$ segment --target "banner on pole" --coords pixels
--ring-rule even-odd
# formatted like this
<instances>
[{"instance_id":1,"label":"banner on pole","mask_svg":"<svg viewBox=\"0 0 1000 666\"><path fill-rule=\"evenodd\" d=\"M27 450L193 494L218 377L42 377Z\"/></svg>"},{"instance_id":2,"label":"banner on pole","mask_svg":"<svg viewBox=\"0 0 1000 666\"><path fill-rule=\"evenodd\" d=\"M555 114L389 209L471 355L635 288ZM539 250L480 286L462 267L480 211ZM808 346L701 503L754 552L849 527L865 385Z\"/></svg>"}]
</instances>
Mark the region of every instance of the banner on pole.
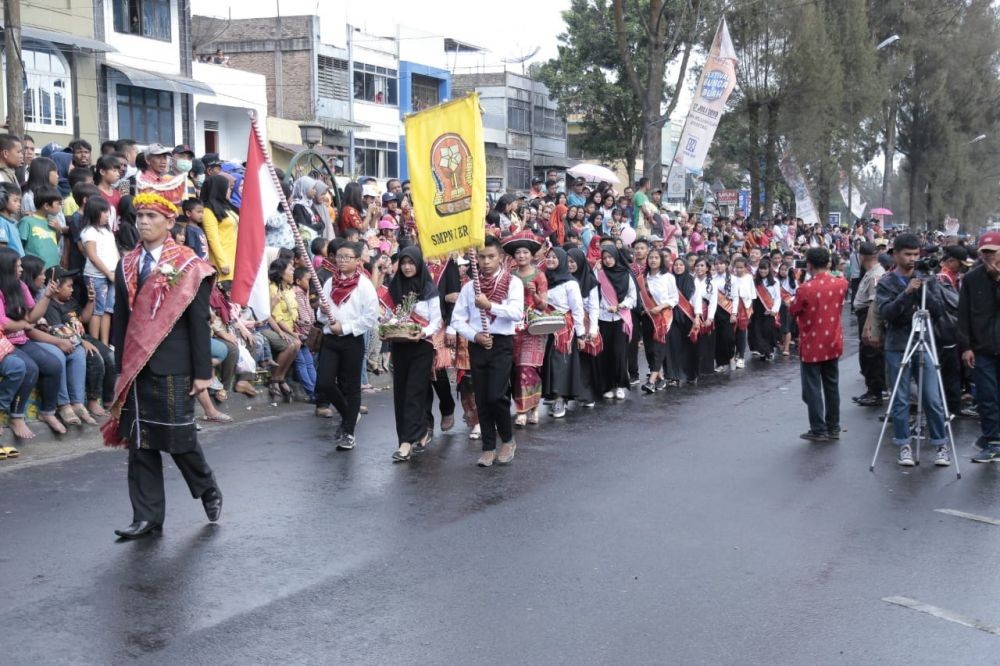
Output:
<instances>
[{"instance_id":1,"label":"banner on pole","mask_svg":"<svg viewBox=\"0 0 1000 666\"><path fill-rule=\"evenodd\" d=\"M728 99L736 84L735 65L737 58L724 17L720 23L699 81L679 142L680 153L674 161L687 169L694 170L702 169Z\"/></svg>"},{"instance_id":2,"label":"banner on pole","mask_svg":"<svg viewBox=\"0 0 1000 666\"><path fill-rule=\"evenodd\" d=\"M816 225L820 222L818 213L804 178L792 155L786 150L779 164L779 168L783 176L795 196L796 216L802 219L806 225Z\"/></svg>"},{"instance_id":3,"label":"banner on pole","mask_svg":"<svg viewBox=\"0 0 1000 666\"><path fill-rule=\"evenodd\" d=\"M863 201L861 193L856 185L850 188L851 190L850 202L848 202L848 174L841 169L838 174L838 189L844 205L848 207L854 219L861 218L868 206L867 202Z\"/></svg>"},{"instance_id":4,"label":"banner on pole","mask_svg":"<svg viewBox=\"0 0 1000 666\"><path fill-rule=\"evenodd\" d=\"M426 258L442 257L452 252L481 247L485 243L486 187L486 166L484 136L478 93L445 103L406 117L404 121L407 155L414 215L422 252Z\"/></svg>"}]
</instances>

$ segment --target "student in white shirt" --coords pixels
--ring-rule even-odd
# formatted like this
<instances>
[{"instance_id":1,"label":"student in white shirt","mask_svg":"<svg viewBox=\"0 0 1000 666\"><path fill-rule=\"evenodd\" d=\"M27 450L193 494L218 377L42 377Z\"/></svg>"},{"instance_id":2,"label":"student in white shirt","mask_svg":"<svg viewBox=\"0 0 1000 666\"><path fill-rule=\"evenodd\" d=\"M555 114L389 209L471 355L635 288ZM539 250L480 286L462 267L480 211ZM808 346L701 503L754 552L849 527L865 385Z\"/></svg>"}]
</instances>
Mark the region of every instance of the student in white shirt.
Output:
<instances>
[{"instance_id":1,"label":"student in white shirt","mask_svg":"<svg viewBox=\"0 0 1000 666\"><path fill-rule=\"evenodd\" d=\"M584 335L579 339L582 393L576 397L581 406L585 408L594 408L596 399L603 385L601 378L600 359L595 351L600 340L599 325L600 302L598 281L587 261L583 249L574 248L568 251L568 269L579 286L583 302L584 318Z\"/></svg>"},{"instance_id":2,"label":"student in white shirt","mask_svg":"<svg viewBox=\"0 0 1000 666\"><path fill-rule=\"evenodd\" d=\"M409 460L414 449L423 450L432 436L426 420L428 386L432 377L435 353L432 337L442 329L442 318L438 292L417 246L409 246L399 252L398 269L388 286L389 297L397 309L408 297L417 299L409 317L420 329L414 329L407 340L393 339L391 343L394 409L398 446L392 457L393 462L404 462Z\"/></svg>"},{"instance_id":3,"label":"student in white shirt","mask_svg":"<svg viewBox=\"0 0 1000 666\"><path fill-rule=\"evenodd\" d=\"M89 323L89 332L92 337L98 339L105 345L109 344L111 320L115 301L114 276L120 257L114 234L109 225L111 212L110 204L102 197L89 197L83 211L83 228L80 235L80 248L86 259L84 277L93 287L95 295L95 304L94 311Z\"/></svg>"},{"instance_id":4,"label":"student in white shirt","mask_svg":"<svg viewBox=\"0 0 1000 666\"><path fill-rule=\"evenodd\" d=\"M601 303L599 326L604 346L601 356L604 379L604 399L624 400L630 385L627 354L629 342L633 332L632 310L636 304L637 294L634 280L626 260L614 244L607 243L602 246L600 268L597 272Z\"/></svg>"},{"instance_id":5,"label":"student in white shirt","mask_svg":"<svg viewBox=\"0 0 1000 666\"><path fill-rule=\"evenodd\" d=\"M753 304L753 313L750 319L748 334L750 348L755 358L771 361L778 339L778 328L776 324L781 305L780 290L780 283L772 273L770 259L762 258L754 280L755 289L758 295Z\"/></svg>"},{"instance_id":6,"label":"student in white shirt","mask_svg":"<svg viewBox=\"0 0 1000 666\"><path fill-rule=\"evenodd\" d=\"M360 410L361 396L361 370L365 352L364 335L377 321L379 310L375 288L361 270L360 263L362 248L359 243L348 242L339 247L334 258L337 270L323 287L323 292L330 304L332 320L328 318L322 307L317 310L317 321L323 324L323 337L317 367L317 403L324 399L335 407L342 420L334 438L338 450L352 450L356 443L354 432Z\"/></svg>"},{"instance_id":7,"label":"student in white shirt","mask_svg":"<svg viewBox=\"0 0 1000 666\"><path fill-rule=\"evenodd\" d=\"M574 279L568 268L568 256L562 248L553 248L547 253L546 260L548 287L548 305L559 311L569 313L571 320L563 330L549 337L542 371L543 395L554 401L550 414L555 418L563 418L566 413L566 400L576 398L584 393L582 381L579 352L586 332L584 325L584 306L579 284Z\"/></svg>"},{"instance_id":8,"label":"student in white shirt","mask_svg":"<svg viewBox=\"0 0 1000 666\"><path fill-rule=\"evenodd\" d=\"M699 367L700 374L710 374L718 371L715 362L715 335L714 326L717 307L717 291L713 286L709 272L708 260L700 257L695 264L695 294L691 301L693 307L695 311L699 334L697 344Z\"/></svg>"},{"instance_id":9,"label":"student in white shirt","mask_svg":"<svg viewBox=\"0 0 1000 666\"><path fill-rule=\"evenodd\" d=\"M669 251L659 251L653 250L647 255L645 268L639 278L639 301L645 306L641 320L642 336L649 372L648 380L641 388L643 392L650 394L666 388L666 380L664 374L667 350L666 336L672 321L673 309L679 301L676 282L669 268Z\"/></svg>"},{"instance_id":10,"label":"student in white shirt","mask_svg":"<svg viewBox=\"0 0 1000 666\"><path fill-rule=\"evenodd\" d=\"M513 459L516 447L513 436L509 391L513 358L513 338L516 326L523 318L524 302L523 286L520 279L515 279L501 266L506 257L499 239L488 235L484 246L478 253L481 293L477 295L473 280L463 287L453 313L451 327L458 334L470 341L469 350L471 371L482 438L482 453L477 464L481 467L491 467L495 462L508 465ZM500 452L495 449L498 435L501 440ZM486 320L486 332L482 325L483 316Z\"/></svg>"},{"instance_id":11,"label":"student in white shirt","mask_svg":"<svg viewBox=\"0 0 1000 666\"><path fill-rule=\"evenodd\" d=\"M735 326L735 366L737 370L745 367L745 357L748 345L748 328L753 309L753 304L756 294L753 278L748 272L747 260L738 254L733 260L731 269L732 273L733 304L734 312L732 319Z\"/></svg>"}]
</instances>

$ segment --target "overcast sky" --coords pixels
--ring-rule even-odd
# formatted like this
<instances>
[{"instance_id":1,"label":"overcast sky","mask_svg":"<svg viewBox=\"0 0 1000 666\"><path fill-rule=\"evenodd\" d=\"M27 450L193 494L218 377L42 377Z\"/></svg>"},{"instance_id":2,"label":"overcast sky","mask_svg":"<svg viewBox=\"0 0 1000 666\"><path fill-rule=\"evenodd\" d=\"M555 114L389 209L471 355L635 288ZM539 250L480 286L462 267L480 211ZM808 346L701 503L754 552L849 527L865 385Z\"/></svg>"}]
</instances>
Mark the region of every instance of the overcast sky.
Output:
<instances>
[{"instance_id":1,"label":"overcast sky","mask_svg":"<svg viewBox=\"0 0 1000 666\"><path fill-rule=\"evenodd\" d=\"M275 16L279 6L281 15L319 14L324 35L333 35L332 44L344 45L344 22L364 28L374 34L394 35L396 23L433 34L451 37L489 49L501 57L512 58L530 53L536 46L541 48L534 60L545 60L556 56L556 36L563 31L561 12L569 6L569 0L505 0L500 3L458 2L452 0L192 0L193 14L223 17L244 18Z\"/></svg>"}]
</instances>

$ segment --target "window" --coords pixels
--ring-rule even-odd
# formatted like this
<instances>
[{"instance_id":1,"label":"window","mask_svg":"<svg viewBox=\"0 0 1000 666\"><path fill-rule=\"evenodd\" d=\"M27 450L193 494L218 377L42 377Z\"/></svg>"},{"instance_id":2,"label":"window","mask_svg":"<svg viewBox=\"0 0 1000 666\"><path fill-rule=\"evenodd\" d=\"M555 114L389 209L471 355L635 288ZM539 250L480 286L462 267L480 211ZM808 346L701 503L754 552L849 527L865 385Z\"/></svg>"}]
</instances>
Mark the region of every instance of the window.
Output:
<instances>
[{"instance_id":1,"label":"window","mask_svg":"<svg viewBox=\"0 0 1000 666\"><path fill-rule=\"evenodd\" d=\"M507 187L513 189L526 190L530 188L531 170L531 163L526 160L507 159Z\"/></svg>"},{"instance_id":2,"label":"window","mask_svg":"<svg viewBox=\"0 0 1000 666\"><path fill-rule=\"evenodd\" d=\"M557 114L557 110L537 105L534 107L533 128L535 133L547 135L562 138L564 135L564 124Z\"/></svg>"},{"instance_id":3,"label":"window","mask_svg":"<svg viewBox=\"0 0 1000 666\"><path fill-rule=\"evenodd\" d=\"M398 106L397 86L398 82L397 71L394 69L359 63L355 63L353 75L354 99L364 101L393 106Z\"/></svg>"},{"instance_id":4,"label":"window","mask_svg":"<svg viewBox=\"0 0 1000 666\"><path fill-rule=\"evenodd\" d=\"M27 128L38 131L51 130L65 133L69 128L69 120L71 116L71 81L67 63L58 52L41 46L25 45L22 50L24 73L24 118Z\"/></svg>"},{"instance_id":5,"label":"window","mask_svg":"<svg viewBox=\"0 0 1000 666\"><path fill-rule=\"evenodd\" d=\"M508 114L508 130L530 133L531 129L531 106L529 102L513 99L508 99L508 104L507 108Z\"/></svg>"},{"instance_id":6,"label":"window","mask_svg":"<svg viewBox=\"0 0 1000 666\"><path fill-rule=\"evenodd\" d=\"M367 139L355 139L354 157L355 161L354 167L360 174L377 178L395 178L399 177L398 168L398 143Z\"/></svg>"},{"instance_id":7,"label":"window","mask_svg":"<svg viewBox=\"0 0 1000 666\"><path fill-rule=\"evenodd\" d=\"M122 138L130 138L139 143L160 143L166 145L174 145L174 105L173 94L169 92L119 84L116 86L117 96L118 136Z\"/></svg>"},{"instance_id":8,"label":"window","mask_svg":"<svg viewBox=\"0 0 1000 666\"><path fill-rule=\"evenodd\" d=\"M171 41L171 0L112 0L113 8L114 28L116 32L136 35L164 41Z\"/></svg>"},{"instance_id":9,"label":"window","mask_svg":"<svg viewBox=\"0 0 1000 666\"><path fill-rule=\"evenodd\" d=\"M318 93L320 97L345 101L349 101L350 89L348 74L348 61L327 56L319 55L317 61Z\"/></svg>"},{"instance_id":10,"label":"window","mask_svg":"<svg viewBox=\"0 0 1000 666\"><path fill-rule=\"evenodd\" d=\"M437 78L419 75L413 75L411 82L412 91L411 104L413 111L419 111L438 104L440 100L439 92L440 88L440 82Z\"/></svg>"}]
</instances>

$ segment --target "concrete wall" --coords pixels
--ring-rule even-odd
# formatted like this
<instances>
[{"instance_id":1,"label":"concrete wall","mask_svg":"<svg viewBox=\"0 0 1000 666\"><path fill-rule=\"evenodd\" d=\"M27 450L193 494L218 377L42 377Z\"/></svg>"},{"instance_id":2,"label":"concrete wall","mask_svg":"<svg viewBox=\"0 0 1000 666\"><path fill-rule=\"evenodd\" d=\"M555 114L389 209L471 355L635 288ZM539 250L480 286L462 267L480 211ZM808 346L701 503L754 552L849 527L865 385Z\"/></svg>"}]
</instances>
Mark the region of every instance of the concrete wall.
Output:
<instances>
[{"instance_id":1,"label":"concrete wall","mask_svg":"<svg viewBox=\"0 0 1000 666\"><path fill-rule=\"evenodd\" d=\"M215 97L194 96L195 130L192 145L198 155L205 154L205 121L216 121L219 126L219 153L222 158L243 162L248 148L250 121L249 111L253 111L257 116L261 132L267 141L266 113L267 101L264 77L259 74L237 70L231 67L195 62L193 66L193 77L200 81L211 86L216 93Z\"/></svg>"}]
</instances>

